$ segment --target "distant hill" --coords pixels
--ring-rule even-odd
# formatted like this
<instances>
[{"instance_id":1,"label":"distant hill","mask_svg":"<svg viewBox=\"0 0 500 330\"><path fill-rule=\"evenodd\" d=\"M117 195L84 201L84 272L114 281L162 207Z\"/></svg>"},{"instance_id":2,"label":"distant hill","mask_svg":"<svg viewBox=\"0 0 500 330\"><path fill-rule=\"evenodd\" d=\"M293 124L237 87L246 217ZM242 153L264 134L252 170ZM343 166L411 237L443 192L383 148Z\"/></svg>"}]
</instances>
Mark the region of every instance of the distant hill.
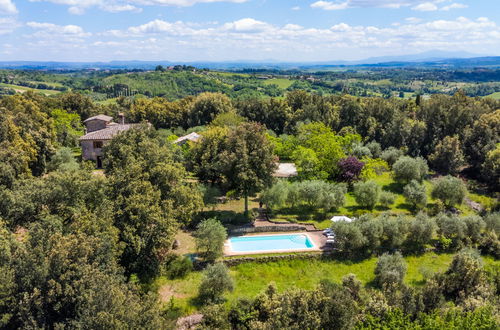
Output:
<instances>
[{"instance_id":1,"label":"distant hill","mask_svg":"<svg viewBox=\"0 0 500 330\"><path fill-rule=\"evenodd\" d=\"M500 67L500 56L488 56L478 57L474 54L459 52L438 52L432 51L419 54L399 56L376 57L358 61L290 62L282 62L270 60L264 62L243 60L239 61L215 62L181 62L159 61L121 61L99 62L48 62L26 61L10 61L0 62L0 69L45 70L89 70L93 69L100 70L127 69L152 70L158 65L167 66L181 64L190 65L199 68L204 68L226 70L237 70L245 68L249 69L308 70L314 69L321 70L328 68L339 67L347 68L352 67L418 67L441 68L458 68L481 67L496 68Z\"/></svg>"}]
</instances>

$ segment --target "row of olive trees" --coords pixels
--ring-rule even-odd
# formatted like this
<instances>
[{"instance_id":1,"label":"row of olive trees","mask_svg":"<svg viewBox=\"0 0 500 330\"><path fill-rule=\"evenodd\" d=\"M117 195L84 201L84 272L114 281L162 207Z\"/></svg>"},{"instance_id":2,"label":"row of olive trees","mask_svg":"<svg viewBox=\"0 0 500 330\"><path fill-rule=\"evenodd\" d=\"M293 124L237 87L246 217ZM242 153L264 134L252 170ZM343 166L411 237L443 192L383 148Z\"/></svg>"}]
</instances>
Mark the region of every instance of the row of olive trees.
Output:
<instances>
[{"instance_id":1,"label":"row of olive trees","mask_svg":"<svg viewBox=\"0 0 500 330\"><path fill-rule=\"evenodd\" d=\"M456 250L466 246L476 246L486 253L496 256L500 256L500 213L493 213L484 217L474 216L458 217L441 213L435 218L420 213L415 217L395 217L384 215L377 217L373 217L369 215L364 215L358 220L351 223L345 222L337 222L332 225L335 236L335 245L340 251L349 255L369 255L382 251L389 251L401 249L406 251L417 252L422 251L428 246L434 245L441 248Z\"/></svg>"},{"instance_id":2,"label":"row of olive trees","mask_svg":"<svg viewBox=\"0 0 500 330\"><path fill-rule=\"evenodd\" d=\"M438 200L438 211L443 211L444 208L449 209L456 205L461 205L467 193L467 189L464 183L458 178L451 176L446 176L436 179L433 183L431 193L432 198ZM365 182L359 182L354 185L353 194L358 205L367 209L373 209L378 203L387 208L394 204L397 195L386 191L382 191L382 187L374 181L367 181ZM403 195L408 203L416 210L424 209L427 205L428 200L427 189L424 184L415 179L411 179L403 188Z\"/></svg>"},{"instance_id":3,"label":"row of olive trees","mask_svg":"<svg viewBox=\"0 0 500 330\"><path fill-rule=\"evenodd\" d=\"M266 204L270 208L278 208L284 206L289 206L293 207L303 205L316 208L321 208L326 211L342 207L345 203L345 196L347 189L344 184L334 184L323 181L315 180L309 181L295 182L291 183L286 181L280 181L262 193L261 198L262 202Z\"/></svg>"}]
</instances>

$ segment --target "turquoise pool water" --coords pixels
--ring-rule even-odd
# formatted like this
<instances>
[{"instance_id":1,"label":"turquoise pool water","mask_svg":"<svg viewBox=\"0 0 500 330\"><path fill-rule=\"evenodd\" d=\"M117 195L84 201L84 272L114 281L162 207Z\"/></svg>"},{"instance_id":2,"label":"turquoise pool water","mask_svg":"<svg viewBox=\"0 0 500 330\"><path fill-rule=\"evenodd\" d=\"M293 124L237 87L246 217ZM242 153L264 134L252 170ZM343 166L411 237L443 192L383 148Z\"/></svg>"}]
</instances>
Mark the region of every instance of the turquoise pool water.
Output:
<instances>
[{"instance_id":1,"label":"turquoise pool water","mask_svg":"<svg viewBox=\"0 0 500 330\"><path fill-rule=\"evenodd\" d=\"M303 234L295 234L291 235L276 235L256 236L234 237L229 239L232 252L243 252L266 251L285 251L294 250L311 249L315 247L308 236Z\"/></svg>"}]
</instances>

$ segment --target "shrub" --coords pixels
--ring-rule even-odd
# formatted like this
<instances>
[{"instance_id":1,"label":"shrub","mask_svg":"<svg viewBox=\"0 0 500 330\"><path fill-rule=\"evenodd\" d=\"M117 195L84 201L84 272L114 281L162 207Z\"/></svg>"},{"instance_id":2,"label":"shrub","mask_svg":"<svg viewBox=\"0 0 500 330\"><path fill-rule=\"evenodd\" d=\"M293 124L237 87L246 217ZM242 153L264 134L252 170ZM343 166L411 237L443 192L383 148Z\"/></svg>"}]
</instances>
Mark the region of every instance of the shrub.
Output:
<instances>
[{"instance_id":1,"label":"shrub","mask_svg":"<svg viewBox=\"0 0 500 330\"><path fill-rule=\"evenodd\" d=\"M474 243L475 244L479 242L481 238L481 234L486 225L482 218L479 216L467 216L462 218L463 223L464 221L465 227L465 235L470 241L470 243Z\"/></svg>"},{"instance_id":2,"label":"shrub","mask_svg":"<svg viewBox=\"0 0 500 330\"><path fill-rule=\"evenodd\" d=\"M408 156L404 156L399 158L393 166L394 176L395 180L399 182L407 183L413 180L420 182L422 182L428 172L428 166L426 160L420 157L414 158Z\"/></svg>"},{"instance_id":3,"label":"shrub","mask_svg":"<svg viewBox=\"0 0 500 330\"><path fill-rule=\"evenodd\" d=\"M79 169L79 164L75 159L72 152L71 148L64 147L56 151L56 153L47 164L47 171L53 171L57 170L68 171L75 170Z\"/></svg>"},{"instance_id":4,"label":"shrub","mask_svg":"<svg viewBox=\"0 0 500 330\"><path fill-rule=\"evenodd\" d=\"M382 152L381 146L378 142L374 141L371 141L364 146L369 149L371 153L371 157L375 158L379 158L381 156Z\"/></svg>"},{"instance_id":5,"label":"shrub","mask_svg":"<svg viewBox=\"0 0 500 330\"><path fill-rule=\"evenodd\" d=\"M378 202L380 196L381 188L376 182L372 181L365 182L360 182L355 184L354 189L354 194L356 202L361 206L368 209L373 209Z\"/></svg>"},{"instance_id":6,"label":"shrub","mask_svg":"<svg viewBox=\"0 0 500 330\"><path fill-rule=\"evenodd\" d=\"M230 276L228 268L222 263L217 263L207 267L204 273L199 289L199 297L205 304L216 303L221 301L224 293L227 291L232 291L234 288L234 284L232 279Z\"/></svg>"},{"instance_id":7,"label":"shrub","mask_svg":"<svg viewBox=\"0 0 500 330\"><path fill-rule=\"evenodd\" d=\"M455 205L462 203L467 193L467 189L461 179L451 176L447 176L439 178L435 182L432 191L432 198L438 199L442 201L446 207L450 208Z\"/></svg>"},{"instance_id":8,"label":"shrub","mask_svg":"<svg viewBox=\"0 0 500 330\"><path fill-rule=\"evenodd\" d=\"M167 276L171 279L179 278L183 278L189 274L192 270L193 268L193 264L190 258L182 256L178 256L167 264Z\"/></svg>"},{"instance_id":9,"label":"shrub","mask_svg":"<svg viewBox=\"0 0 500 330\"><path fill-rule=\"evenodd\" d=\"M405 186L403 190L403 194L407 201L409 203L416 209L420 209L425 207L427 203L427 194L425 186L426 185L420 184L415 180L413 180Z\"/></svg>"},{"instance_id":10,"label":"shrub","mask_svg":"<svg viewBox=\"0 0 500 330\"><path fill-rule=\"evenodd\" d=\"M378 159L367 158L363 158L362 161L364 164L364 166L361 172L361 179L366 180L373 179L380 175L381 175L385 172L389 171L389 165L384 160L377 158Z\"/></svg>"},{"instance_id":11,"label":"shrub","mask_svg":"<svg viewBox=\"0 0 500 330\"><path fill-rule=\"evenodd\" d=\"M484 217L484 219L487 230L495 232L499 237L500 235L500 212L496 212L488 214Z\"/></svg>"},{"instance_id":12,"label":"shrub","mask_svg":"<svg viewBox=\"0 0 500 330\"><path fill-rule=\"evenodd\" d=\"M389 208L394 204L396 199L396 195L392 193L384 191L383 190L380 194L379 201L381 205L387 208Z\"/></svg>"},{"instance_id":13,"label":"shrub","mask_svg":"<svg viewBox=\"0 0 500 330\"><path fill-rule=\"evenodd\" d=\"M407 270L407 265L402 256L398 251L394 254L385 253L378 259L377 264L375 270L375 280L380 287L384 287L393 284L401 285Z\"/></svg>"},{"instance_id":14,"label":"shrub","mask_svg":"<svg viewBox=\"0 0 500 330\"><path fill-rule=\"evenodd\" d=\"M385 150L381 153L380 158L381 158L385 161L391 166L396 163L397 160L404 155L404 152L401 150L393 147L389 147L389 148Z\"/></svg>"},{"instance_id":15,"label":"shrub","mask_svg":"<svg viewBox=\"0 0 500 330\"><path fill-rule=\"evenodd\" d=\"M207 261L211 262L215 261L218 257L222 255L223 251L223 246L224 242L227 238L227 232L223 225L216 218L212 218L203 221L199 224L196 231L194 235L196 239L196 245L199 252Z\"/></svg>"},{"instance_id":16,"label":"shrub","mask_svg":"<svg viewBox=\"0 0 500 330\"><path fill-rule=\"evenodd\" d=\"M354 146L352 150L352 155L359 159L360 159L364 157L369 157L369 158L373 157L372 153L371 153L370 149L365 146L359 144L355 146Z\"/></svg>"}]
</instances>

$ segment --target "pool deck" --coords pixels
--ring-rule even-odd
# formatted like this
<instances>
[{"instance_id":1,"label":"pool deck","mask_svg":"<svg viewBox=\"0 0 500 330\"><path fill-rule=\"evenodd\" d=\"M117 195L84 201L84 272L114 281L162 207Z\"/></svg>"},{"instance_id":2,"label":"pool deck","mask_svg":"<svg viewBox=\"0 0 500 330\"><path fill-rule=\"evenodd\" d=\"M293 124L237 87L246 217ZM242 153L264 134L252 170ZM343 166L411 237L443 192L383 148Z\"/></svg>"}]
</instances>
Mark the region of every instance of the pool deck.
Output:
<instances>
[{"instance_id":1,"label":"pool deck","mask_svg":"<svg viewBox=\"0 0 500 330\"><path fill-rule=\"evenodd\" d=\"M309 232L292 232L282 233L284 232L276 233L251 233L239 236L238 237L258 236L283 235L289 235L293 234L300 235L300 234L308 236L311 241L314 245L314 248L300 249L276 250L243 251L243 252L236 251L232 251L230 246L229 239L224 243L224 255L227 256L248 255L257 254L282 253L309 252L319 252L329 250L329 249L326 245L326 238L321 231L311 231Z\"/></svg>"}]
</instances>

